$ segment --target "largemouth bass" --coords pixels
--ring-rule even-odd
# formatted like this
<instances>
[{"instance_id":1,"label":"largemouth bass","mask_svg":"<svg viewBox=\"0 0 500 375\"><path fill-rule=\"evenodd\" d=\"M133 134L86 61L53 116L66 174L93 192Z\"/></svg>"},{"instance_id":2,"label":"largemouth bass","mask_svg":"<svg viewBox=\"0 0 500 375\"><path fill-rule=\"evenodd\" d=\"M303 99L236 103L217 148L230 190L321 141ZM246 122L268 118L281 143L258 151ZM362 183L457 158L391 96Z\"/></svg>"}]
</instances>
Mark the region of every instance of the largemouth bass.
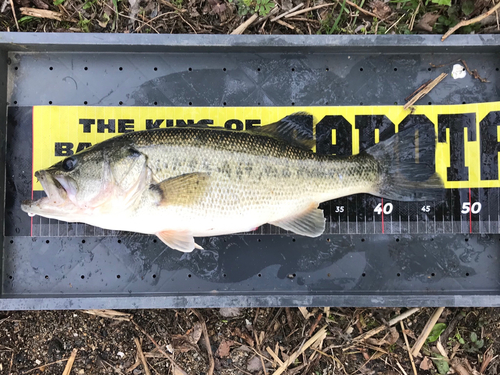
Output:
<instances>
[{"instance_id":1,"label":"largemouth bass","mask_svg":"<svg viewBox=\"0 0 500 375\"><path fill-rule=\"evenodd\" d=\"M443 182L436 173L423 182L418 179L428 173L429 165L414 161L415 131L410 130L399 133L354 156L344 157L314 154L311 149L315 142L311 132L300 123L301 116L296 114L287 117L276 123L245 131L235 131L219 128L197 127L165 128L127 133L102 142L69 157L48 168L34 173L48 196L35 201L24 201L21 208L29 214L71 222L81 222L107 229L128 231L156 235L170 248L188 252L198 247L193 238L199 236L213 236L251 231L267 222L300 235L315 237L324 233L325 221L323 211L317 207L322 202L352 194L365 193L396 200L433 200L443 194ZM434 149L435 136L418 138L419 156ZM409 180L403 176L415 176Z\"/></svg>"}]
</instances>

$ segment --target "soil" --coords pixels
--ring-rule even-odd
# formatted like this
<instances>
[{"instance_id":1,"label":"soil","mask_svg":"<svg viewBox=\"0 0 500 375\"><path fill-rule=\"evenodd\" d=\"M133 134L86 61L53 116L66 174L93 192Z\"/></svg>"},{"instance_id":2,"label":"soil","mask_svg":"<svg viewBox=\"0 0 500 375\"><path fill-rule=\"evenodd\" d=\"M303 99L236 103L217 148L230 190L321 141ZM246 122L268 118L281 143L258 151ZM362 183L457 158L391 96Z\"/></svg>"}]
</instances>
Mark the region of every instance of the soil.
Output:
<instances>
[{"instance_id":1,"label":"soil","mask_svg":"<svg viewBox=\"0 0 500 375\"><path fill-rule=\"evenodd\" d=\"M77 349L70 374L148 374L138 358L138 350L134 339L139 338L150 374L209 374L209 357L202 325L193 310L158 310L122 311L130 315L107 318L80 311L50 311L0 312L0 374L62 374L73 350ZM391 333L386 326L391 319L407 310L398 308L355 309L351 308L309 309L308 319L296 308L268 308L264 309L200 309L196 311L206 324L210 347L214 360L214 374L263 374L261 356L268 375L279 367L268 352L273 350L283 362L325 326L328 335L313 349L309 348L291 364L285 374L405 374L413 374L400 322ZM469 309L444 309L439 321L449 327L441 334L440 343L453 365L460 361L469 374L478 374L486 357L494 358L482 373L496 375L499 361L496 355L500 350L500 313L494 308ZM411 348L436 309L423 308L404 320L406 334ZM424 345L415 361L418 374L438 374L436 365L432 364L426 370L427 357L438 357L436 341ZM381 326L381 332L371 338L359 339L360 335ZM172 365L171 358L178 367ZM483 345L477 344L482 339Z\"/></svg>"}]
</instances>

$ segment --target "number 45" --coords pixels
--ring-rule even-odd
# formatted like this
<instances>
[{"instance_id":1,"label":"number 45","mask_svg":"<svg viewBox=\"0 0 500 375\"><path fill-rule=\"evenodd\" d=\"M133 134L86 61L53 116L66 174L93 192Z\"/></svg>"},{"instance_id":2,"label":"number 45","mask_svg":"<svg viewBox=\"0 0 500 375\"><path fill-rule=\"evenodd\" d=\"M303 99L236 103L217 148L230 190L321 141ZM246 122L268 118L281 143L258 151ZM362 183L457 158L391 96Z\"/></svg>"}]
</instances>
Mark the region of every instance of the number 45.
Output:
<instances>
[{"instance_id":1,"label":"number 45","mask_svg":"<svg viewBox=\"0 0 500 375\"><path fill-rule=\"evenodd\" d=\"M482 207L480 202L474 202L471 206L471 203L469 202L463 202L462 207L461 213L463 214L467 214L470 212L473 214L478 214L481 210Z\"/></svg>"}]
</instances>

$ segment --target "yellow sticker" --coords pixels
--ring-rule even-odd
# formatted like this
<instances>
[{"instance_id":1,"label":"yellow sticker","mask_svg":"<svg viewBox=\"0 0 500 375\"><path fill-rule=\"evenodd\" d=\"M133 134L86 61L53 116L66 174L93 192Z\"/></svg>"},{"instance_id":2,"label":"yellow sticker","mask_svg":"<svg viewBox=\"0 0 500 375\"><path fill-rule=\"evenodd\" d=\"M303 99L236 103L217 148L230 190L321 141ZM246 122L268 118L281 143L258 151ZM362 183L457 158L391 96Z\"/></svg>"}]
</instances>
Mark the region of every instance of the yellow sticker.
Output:
<instances>
[{"instance_id":1,"label":"yellow sticker","mask_svg":"<svg viewBox=\"0 0 500 375\"><path fill-rule=\"evenodd\" d=\"M409 127L426 125L434 128L437 135L435 162L436 170L442 177L447 188L457 188L500 187L498 162L500 115L500 102L478 104L417 106L412 113L401 106L305 107L108 107L38 106L33 108L33 171L46 168L66 157L97 143L126 132L197 123L240 130L253 126L269 124L293 113L304 111L313 116L313 127L318 138L320 132L325 133L330 144L319 145L334 154L341 148L349 153L355 154L359 152L364 137L373 135L373 140L383 140L383 134ZM34 190L43 190L39 183L35 181Z\"/></svg>"}]
</instances>

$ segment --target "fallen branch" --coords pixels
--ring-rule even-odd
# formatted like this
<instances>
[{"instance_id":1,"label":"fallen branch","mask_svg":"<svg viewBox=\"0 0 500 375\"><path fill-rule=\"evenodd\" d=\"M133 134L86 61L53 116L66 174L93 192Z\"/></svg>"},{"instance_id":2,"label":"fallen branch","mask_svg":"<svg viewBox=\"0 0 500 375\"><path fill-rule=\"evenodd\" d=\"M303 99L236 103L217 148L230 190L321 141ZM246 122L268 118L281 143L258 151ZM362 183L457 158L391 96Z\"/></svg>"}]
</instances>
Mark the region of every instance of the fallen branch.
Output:
<instances>
[{"instance_id":1,"label":"fallen branch","mask_svg":"<svg viewBox=\"0 0 500 375\"><path fill-rule=\"evenodd\" d=\"M211 347L208 333L205 321L200 313L194 309L190 309L197 317L202 326L202 328L205 344L207 350L209 362L209 368L207 374L209 375L213 375L215 364Z\"/></svg>"},{"instance_id":2,"label":"fallen branch","mask_svg":"<svg viewBox=\"0 0 500 375\"><path fill-rule=\"evenodd\" d=\"M138 356L143 366L145 374L147 375L151 375L146 359L142 350L141 344L138 338L136 336L134 339L135 344L136 344Z\"/></svg>"},{"instance_id":3,"label":"fallen branch","mask_svg":"<svg viewBox=\"0 0 500 375\"><path fill-rule=\"evenodd\" d=\"M423 88L410 100L405 104L403 108L406 110L410 107L420 99L426 95L438 84L445 78L449 75L446 73L442 73L431 82Z\"/></svg>"},{"instance_id":4,"label":"fallen branch","mask_svg":"<svg viewBox=\"0 0 500 375\"><path fill-rule=\"evenodd\" d=\"M69 375L71 372L72 367L76 357L78 349L74 348L67 362L64 370L62 375Z\"/></svg>"},{"instance_id":5,"label":"fallen branch","mask_svg":"<svg viewBox=\"0 0 500 375\"><path fill-rule=\"evenodd\" d=\"M65 17L60 13L48 10L39 9L22 7L21 9L20 7L21 14L34 17L51 19L59 21L67 21L71 22L76 23L79 21L77 19Z\"/></svg>"},{"instance_id":6,"label":"fallen branch","mask_svg":"<svg viewBox=\"0 0 500 375\"><path fill-rule=\"evenodd\" d=\"M421 334L418 338L413 347L411 353L414 357L418 356L421 349L436 323L439 318L444 310L444 307L438 307L428 321L423 330Z\"/></svg>"},{"instance_id":7,"label":"fallen branch","mask_svg":"<svg viewBox=\"0 0 500 375\"><path fill-rule=\"evenodd\" d=\"M232 35L241 35L254 21L258 18L258 14L254 14L243 23L230 33Z\"/></svg>"},{"instance_id":8,"label":"fallen branch","mask_svg":"<svg viewBox=\"0 0 500 375\"><path fill-rule=\"evenodd\" d=\"M488 11L472 19L468 20L464 20L460 22L445 33L441 39L442 42L446 39L457 30L462 27L465 26L475 23L479 22L482 20L495 12L500 9L500 2L497 4Z\"/></svg>"}]
</instances>

